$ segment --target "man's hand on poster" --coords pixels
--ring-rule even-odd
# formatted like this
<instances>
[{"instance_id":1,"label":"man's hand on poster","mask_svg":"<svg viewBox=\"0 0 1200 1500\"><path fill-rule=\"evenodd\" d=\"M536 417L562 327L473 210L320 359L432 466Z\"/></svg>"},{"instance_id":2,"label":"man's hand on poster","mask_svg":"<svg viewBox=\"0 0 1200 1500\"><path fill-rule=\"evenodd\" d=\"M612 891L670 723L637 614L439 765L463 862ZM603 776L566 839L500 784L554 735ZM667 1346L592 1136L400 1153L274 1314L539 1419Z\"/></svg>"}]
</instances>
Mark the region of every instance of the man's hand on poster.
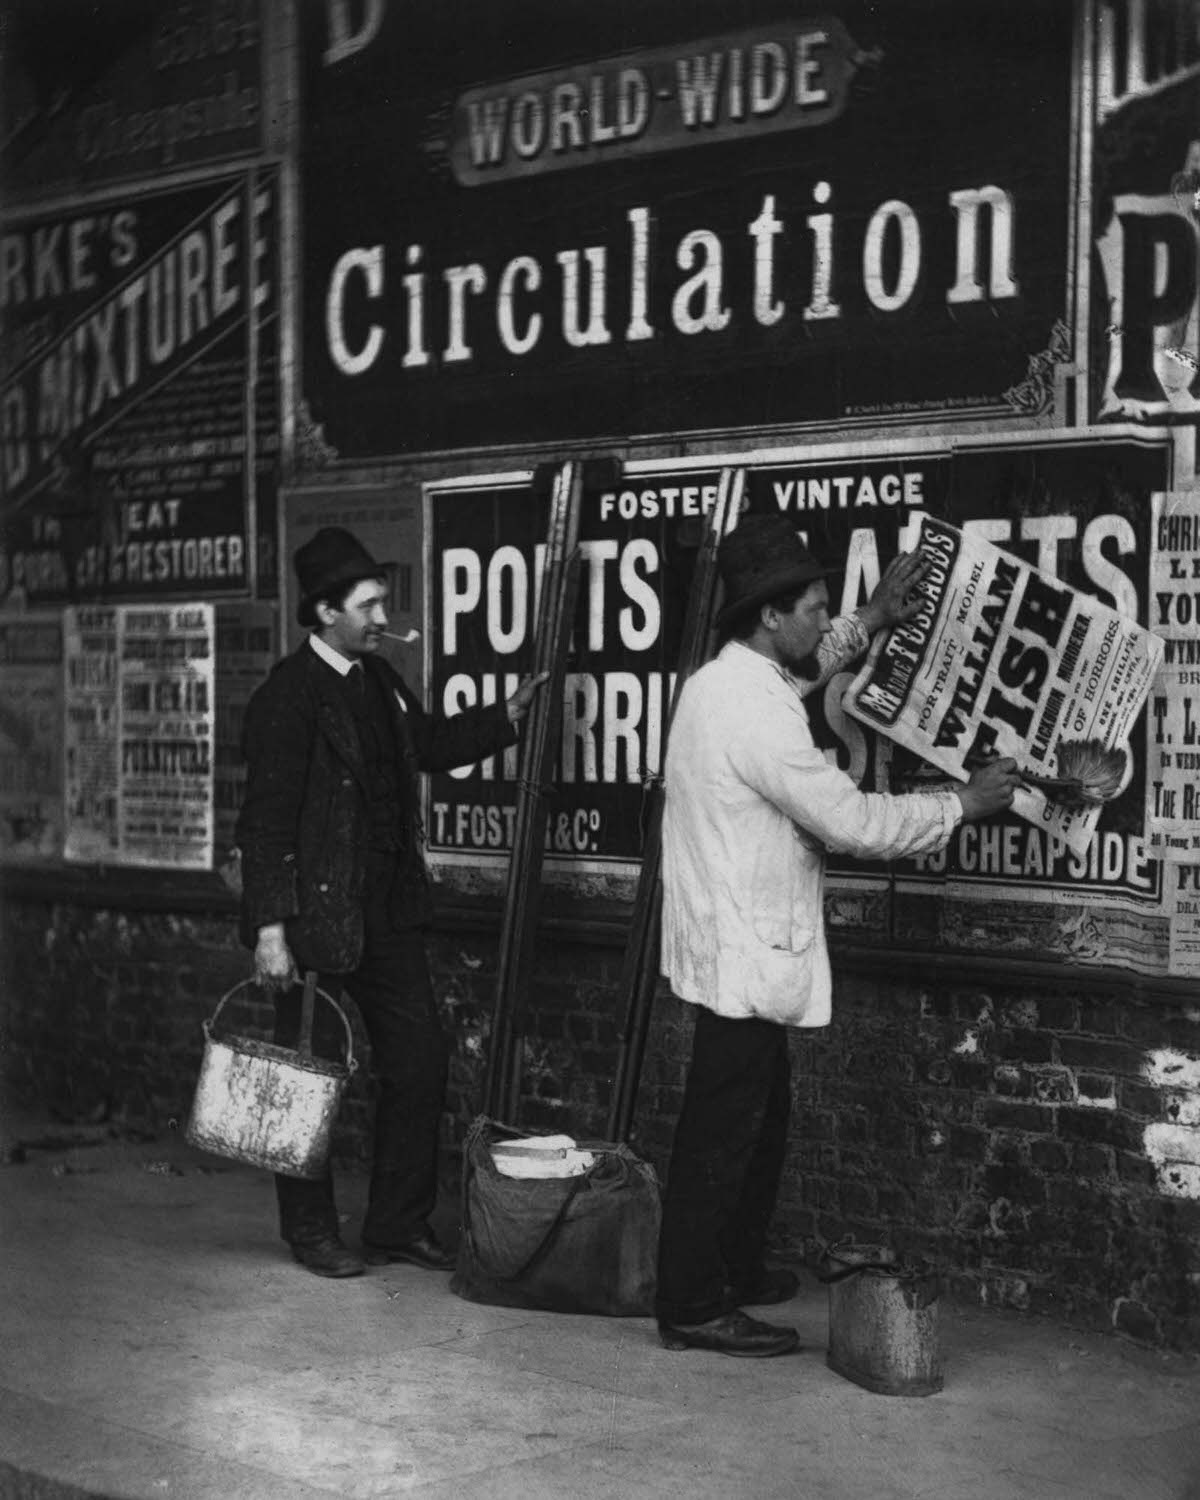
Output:
<instances>
[{"instance_id":1,"label":"man's hand on poster","mask_svg":"<svg viewBox=\"0 0 1200 1500\"><path fill-rule=\"evenodd\" d=\"M964 821L974 821L1011 807L1015 790L1023 783L1016 762L1013 758L993 758L985 761L974 768L967 783L953 787L962 802Z\"/></svg>"},{"instance_id":2,"label":"man's hand on poster","mask_svg":"<svg viewBox=\"0 0 1200 1500\"><path fill-rule=\"evenodd\" d=\"M290 949L287 944L282 922L264 926L259 929L254 956L255 979L259 986L269 991L285 991L298 981L298 972Z\"/></svg>"},{"instance_id":3,"label":"man's hand on poster","mask_svg":"<svg viewBox=\"0 0 1200 1500\"><path fill-rule=\"evenodd\" d=\"M869 633L873 634L880 629L904 622L915 615L922 602L915 589L931 565L931 558L920 550L899 555L889 564L867 604L860 610L860 615Z\"/></svg>"},{"instance_id":4,"label":"man's hand on poster","mask_svg":"<svg viewBox=\"0 0 1200 1500\"><path fill-rule=\"evenodd\" d=\"M548 679L549 674L545 672L523 679L515 692L506 702L506 708L509 720L512 725L518 725L527 714L537 692Z\"/></svg>"}]
</instances>

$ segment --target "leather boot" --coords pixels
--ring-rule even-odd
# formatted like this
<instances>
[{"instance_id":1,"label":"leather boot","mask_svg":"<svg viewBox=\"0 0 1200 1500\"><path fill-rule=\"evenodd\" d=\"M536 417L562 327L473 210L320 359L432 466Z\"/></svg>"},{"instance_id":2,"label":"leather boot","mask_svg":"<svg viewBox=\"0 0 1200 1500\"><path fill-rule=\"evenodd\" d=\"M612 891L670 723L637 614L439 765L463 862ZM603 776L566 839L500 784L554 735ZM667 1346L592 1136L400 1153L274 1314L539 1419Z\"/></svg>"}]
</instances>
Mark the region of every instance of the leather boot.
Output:
<instances>
[{"instance_id":1,"label":"leather boot","mask_svg":"<svg viewBox=\"0 0 1200 1500\"><path fill-rule=\"evenodd\" d=\"M364 1261L344 1244L336 1235L326 1235L310 1240L294 1240L290 1242L293 1256L301 1264L316 1275L333 1278L345 1278L362 1274L366 1269Z\"/></svg>"},{"instance_id":2,"label":"leather boot","mask_svg":"<svg viewBox=\"0 0 1200 1500\"><path fill-rule=\"evenodd\" d=\"M296 1260L315 1274L335 1278L350 1277L364 1273L365 1262L341 1242L338 1227L338 1219L331 1175L315 1180L299 1179L277 1174L275 1179L279 1209L281 1237L288 1243Z\"/></svg>"},{"instance_id":3,"label":"leather boot","mask_svg":"<svg viewBox=\"0 0 1200 1500\"><path fill-rule=\"evenodd\" d=\"M758 1322L739 1309L701 1323L681 1325L659 1320L658 1326L662 1345L669 1350L696 1348L738 1357L769 1357L790 1353L798 1347L799 1339L796 1329Z\"/></svg>"}]
</instances>

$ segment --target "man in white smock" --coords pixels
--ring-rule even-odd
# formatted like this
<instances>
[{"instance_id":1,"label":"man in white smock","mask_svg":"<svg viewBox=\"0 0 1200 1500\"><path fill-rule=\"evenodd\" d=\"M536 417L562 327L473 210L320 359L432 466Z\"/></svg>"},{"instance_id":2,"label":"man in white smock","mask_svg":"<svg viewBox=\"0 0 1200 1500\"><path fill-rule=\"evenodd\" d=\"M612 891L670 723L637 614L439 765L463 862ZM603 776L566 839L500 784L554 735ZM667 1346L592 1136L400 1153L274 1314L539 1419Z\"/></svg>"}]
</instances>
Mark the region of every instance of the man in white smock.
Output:
<instances>
[{"instance_id":1,"label":"man in white smock","mask_svg":"<svg viewBox=\"0 0 1200 1500\"><path fill-rule=\"evenodd\" d=\"M895 559L866 607L831 622L826 570L807 550L786 516L750 515L723 541L717 558L726 593L717 626L731 638L684 686L672 725L665 766L662 965L676 995L696 1008L692 1059L673 1146L664 1201L657 1300L660 1337L667 1349L704 1348L739 1356L781 1355L797 1347L797 1332L748 1317L742 1307L783 1302L798 1289L794 1273L766 1267L763 1254L786 1150L790 1092L787 1026L820 1027L830 1021L832 984L822 907L825 852L882 860L925 854L943 849L959 824L1009 807L1018 779L1014 760L994 760L963 784L903 795L864 793L814 745L803 697L864 651L874 630L908 619L920 604L914 590L926 566L918 553Z\"/></svg>"}]
</instances>

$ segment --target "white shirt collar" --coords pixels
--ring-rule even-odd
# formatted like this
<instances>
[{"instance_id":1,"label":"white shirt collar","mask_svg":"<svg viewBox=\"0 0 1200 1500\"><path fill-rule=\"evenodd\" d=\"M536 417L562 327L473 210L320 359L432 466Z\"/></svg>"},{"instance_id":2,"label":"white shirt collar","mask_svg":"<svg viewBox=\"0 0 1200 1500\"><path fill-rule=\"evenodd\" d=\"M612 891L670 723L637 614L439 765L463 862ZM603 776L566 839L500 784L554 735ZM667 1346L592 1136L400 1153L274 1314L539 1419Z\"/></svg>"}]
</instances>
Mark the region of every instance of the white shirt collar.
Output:
<instances>
[{"instance_id":1,"label":"white shirt collar","mask_svg":"<svg viewBox=\"0 0 1200 1500\"><path fill-rule=\"evenodd\" d=\"M326 643L316 632L309 634L308 640L312 648L320 658L336 671L340 676L345 677L360 664L346 657Z\"/></svg>"},{"instance_id":2,"label":"white shirt collar","mask_svg":"<svg viewBox=\"0 0 1200 1500\"><path fill-rule=\"evenodd\" d=\"M740 638L730 637L718 655L736 658L740 671L755 671L763 675L773 675L781 679L790 687L799 692L802 692L802 681L773 659L755 650Z\"/></svg>"}]
</instances>

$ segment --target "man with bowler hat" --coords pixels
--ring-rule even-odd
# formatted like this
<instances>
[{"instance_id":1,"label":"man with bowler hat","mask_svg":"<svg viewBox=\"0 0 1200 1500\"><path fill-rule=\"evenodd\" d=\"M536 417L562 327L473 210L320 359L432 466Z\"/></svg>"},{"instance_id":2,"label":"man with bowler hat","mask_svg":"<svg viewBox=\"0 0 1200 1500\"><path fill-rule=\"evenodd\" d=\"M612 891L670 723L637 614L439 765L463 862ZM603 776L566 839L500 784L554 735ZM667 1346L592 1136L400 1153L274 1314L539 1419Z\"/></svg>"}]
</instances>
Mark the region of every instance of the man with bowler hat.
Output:
<instances>
[{"instance_id":1,"label":"man with bowler hat","mask_svg":"<svg viewBox=\"0 0 1200 1500\"><path fill-rule=\"evenodd\" d=\"M661 1341L668 1349L702 1348L740 1357L785 1354L797 1346L796 1331L751 1318L742 1308L786 1301L798 1288L794 1273L764 1265L765 1244L785 1155L790 1097L788 1026L827 1026L831 1010L831 974L823 923L823 868L826 849L867 859L891 859L941 850L962 820L980 818L1010 805L1017 779L1015 761L995 760L964 784L905 796L864 793L814 745L803 698L864 649L873 630L911 618L920 603L915 590L927 566L918 552L895 559L865 608L831 622L825 569L805 547L787 517L749 514L722 543L717 559L726 594L717 625L728 637L720 652L684 684L669 736L664 772L662 965L676 995L695 1007L693 1053L672 1151L664 1203L656 1307Z\"/></svg>"},{"instance_id":2,"label":"man with bowler hat","mask_svg":"<svg viewBox=\"0 0 1200 1500\"><path fill-rule=\"evenodd\" d=\"M449 1054L434 1002L424 943L431 908L421 844L417 773L475 762L510 745L542 679L525 679L509 701L448 717L429 715L379 651L386 624L386 571L348 530L327 526L297 550L294 559L300 594L297 618L311 633L299 649L278 663L249 701L242 735L248 776L236 837L243 861L242 939L253 950L257 981L276 993L276 1042L292 1048L299 1034L301 972L317 970L319 986L336 997L344 988L357 1005L369 1038L377 1091L369 1196L362 1239L368 1263L403 1262L446 1271L452 1262L428 1225L437 1189L437 1143ZM362 1273L365 1261L341 1241L331 1175L316 1181L276 1176L281 1234L300 1263L319 1276L346 1277ZM340 1029L330 1007L318 999L313 1017L316 1051L335 1051Z\"/></svg>"}]
</instances>

